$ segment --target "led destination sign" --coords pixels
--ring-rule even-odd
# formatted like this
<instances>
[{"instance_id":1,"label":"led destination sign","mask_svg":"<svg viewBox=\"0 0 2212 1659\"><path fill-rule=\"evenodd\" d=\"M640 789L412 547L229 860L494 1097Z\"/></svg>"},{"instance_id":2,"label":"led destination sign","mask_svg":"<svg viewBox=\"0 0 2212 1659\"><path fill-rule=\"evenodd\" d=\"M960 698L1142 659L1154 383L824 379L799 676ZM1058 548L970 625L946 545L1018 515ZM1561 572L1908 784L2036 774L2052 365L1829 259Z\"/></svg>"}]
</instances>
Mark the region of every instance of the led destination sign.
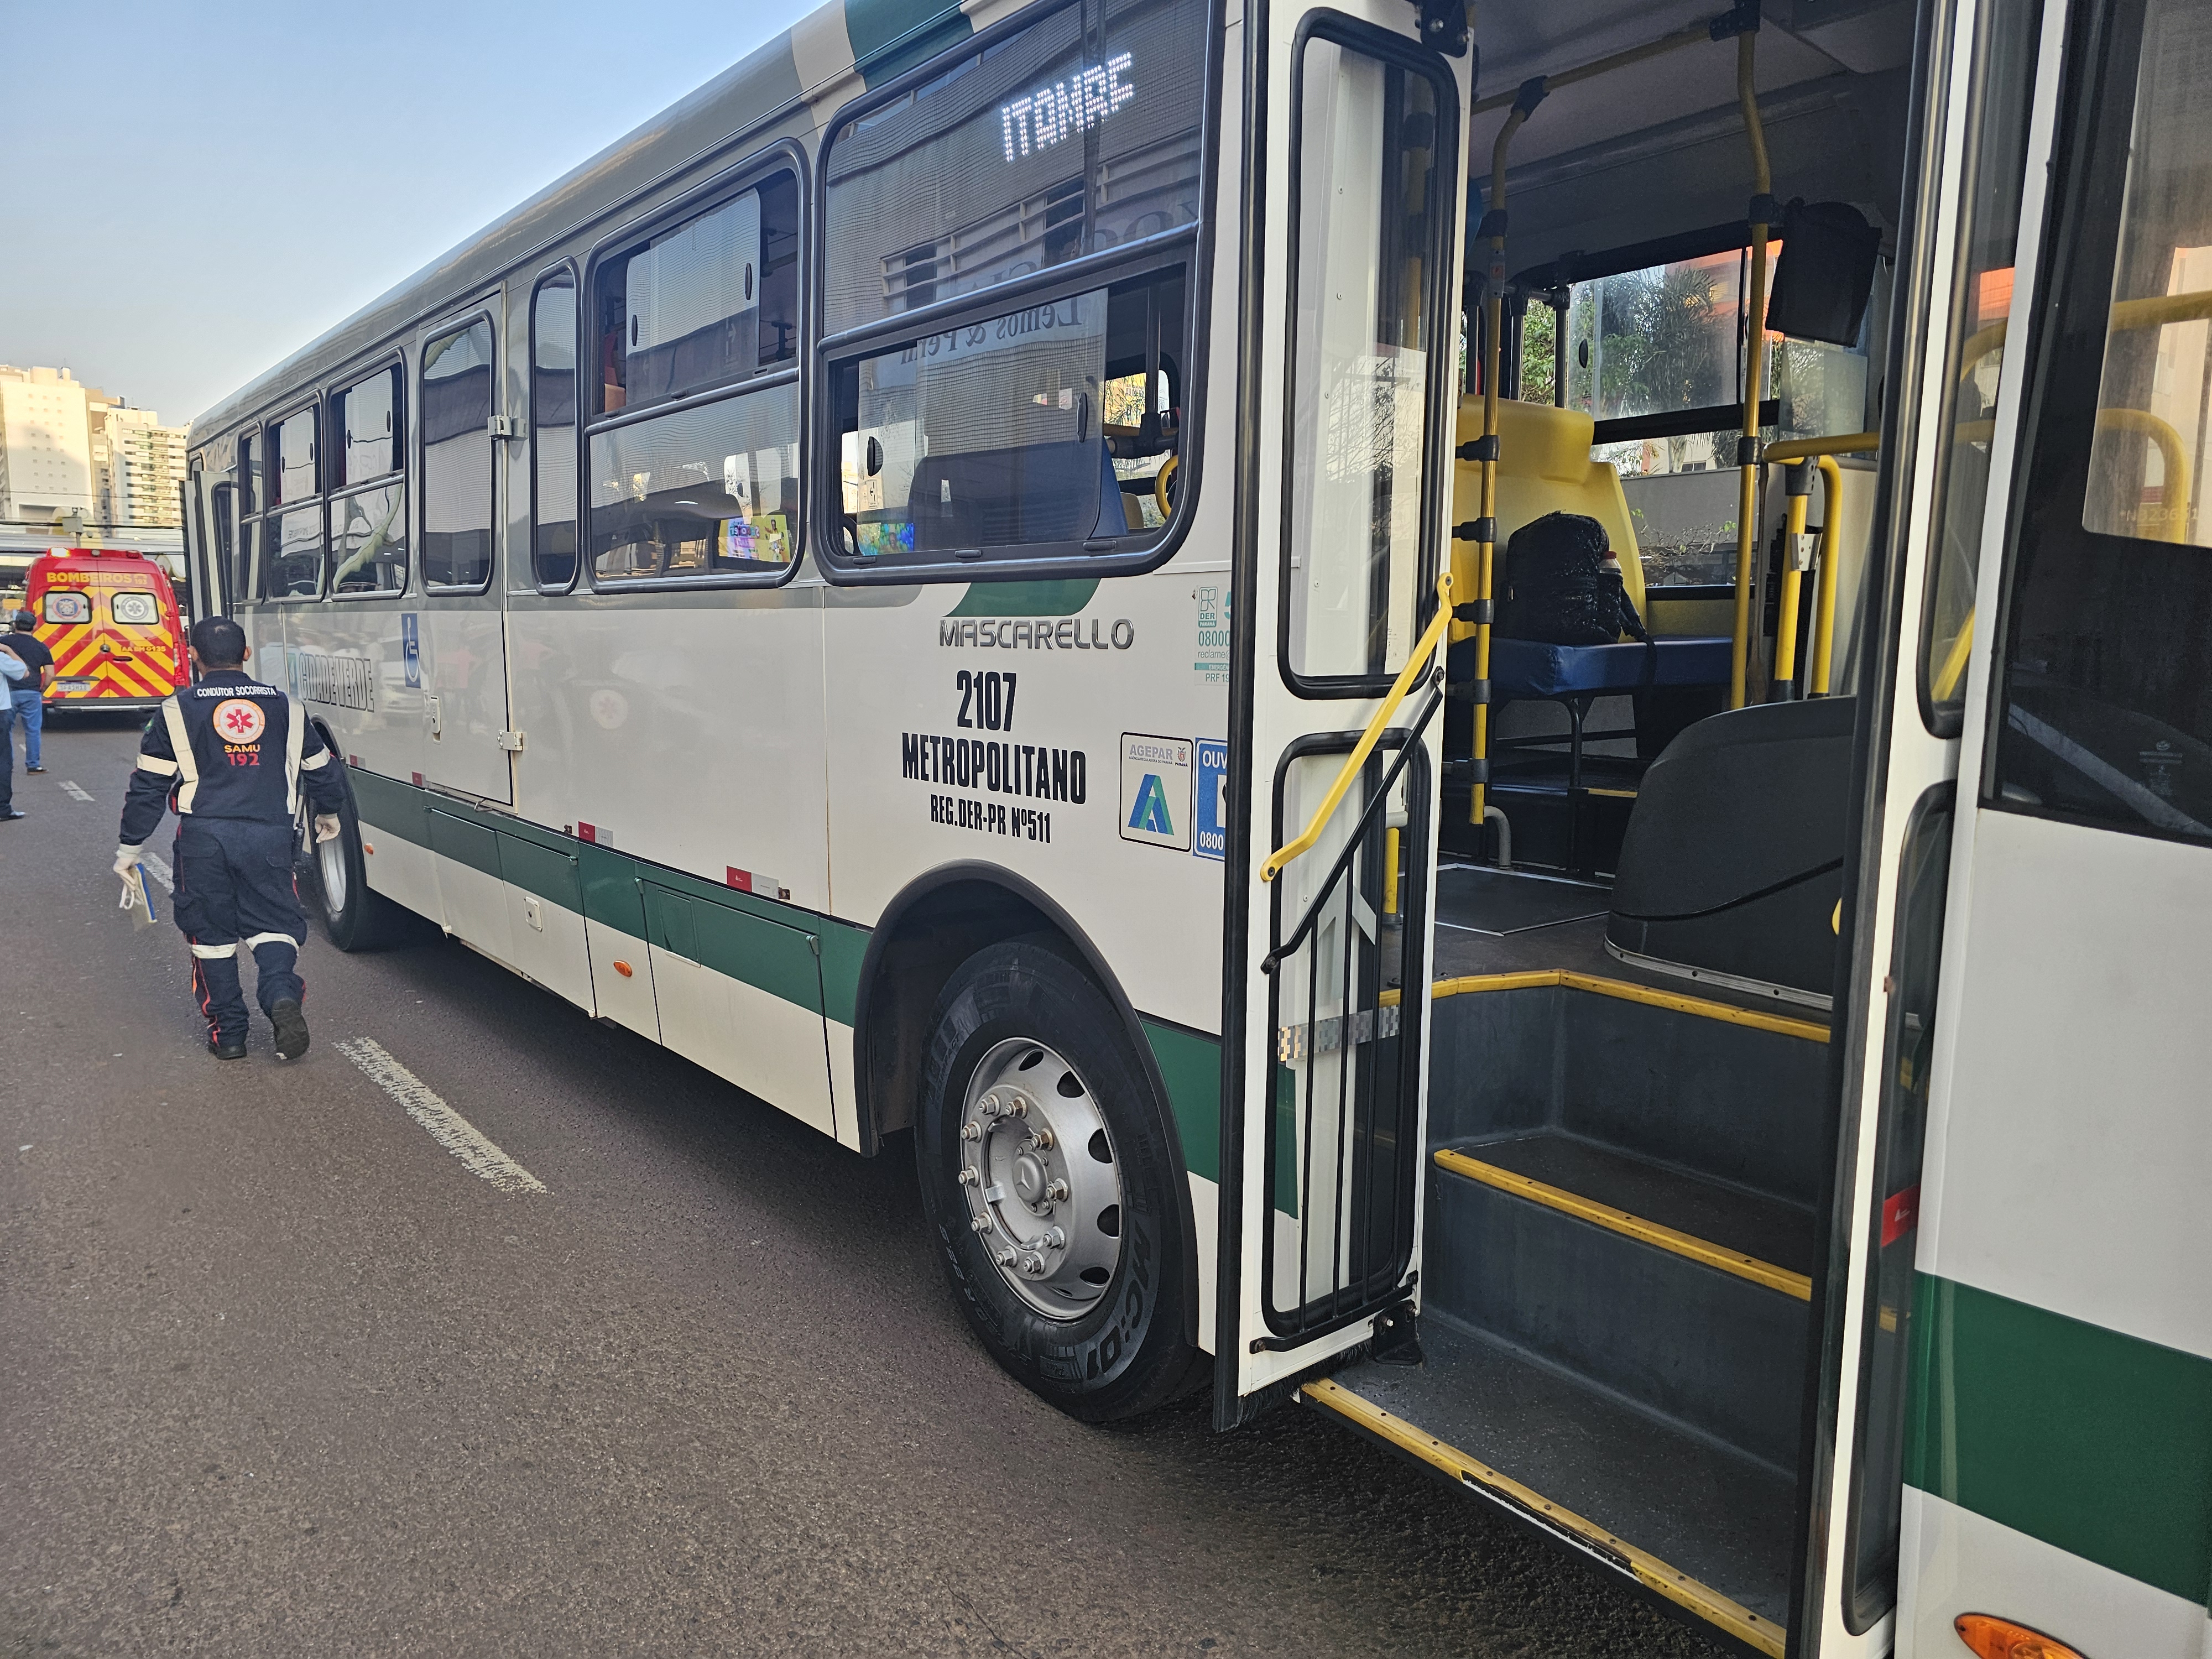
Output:
<instances>
[{"instance_id":1,"label":"led destination sign","mask_svg":"<svg viewBox=\"0 0 2212 1659\"><path fill-rule=\"evenodd\" d=\"M1005 159L1007 162L1053 146L1078 133L1101 124L1135 97L1134 87L1122 80L1132 66L1132 53L1126 52L1115 55L1103 65L1087 65L1065 81L1054 82L1000 107Z\"/></svg>"}]
</instances>

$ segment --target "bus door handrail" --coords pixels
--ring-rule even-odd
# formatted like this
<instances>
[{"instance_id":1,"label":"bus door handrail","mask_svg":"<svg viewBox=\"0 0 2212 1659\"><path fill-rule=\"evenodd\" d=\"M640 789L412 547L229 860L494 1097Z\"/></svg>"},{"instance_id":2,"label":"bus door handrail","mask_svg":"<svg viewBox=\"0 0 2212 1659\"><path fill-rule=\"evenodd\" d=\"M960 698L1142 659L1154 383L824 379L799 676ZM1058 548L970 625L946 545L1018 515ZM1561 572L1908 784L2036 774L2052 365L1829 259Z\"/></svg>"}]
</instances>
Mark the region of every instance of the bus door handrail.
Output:
<instances>
[{"instance_id":1,"label":"bus door handrail","mask_svg":"<svg viewBox=\"0 0 2212 1659\"><path fill-rule=\"evenodd\" d=\"M1350 833L1334 863L1316 889L1315 897L1287 938L1273 948L1260 965L1262 975L1272 976L1281 961L1297 950L1311 932L1322 906L1331 897L1378 810L1387 803L1390 792L1419 747L1417 740L1443 701L1442 686L1432 686L1431 692L1407 730L1407 740ZM1387 872L1388 879L1395 882L1395 869Z\"/></svg>"},{"instance_id":2,"label":"bus door handrail","mask_svg":"<svg viewBox=\"0 0 2212 1659\"><path fill-rule=\"evenodd\" d=\"M1298 836L1272 854L1263 864L1259 874L1262 883L1273 882L1286 866L1314 847L1395 714L1418 679L1427 672L1427 666L1452 619L1452 578L1448 569L1438 577L1437 611L1325 796Z\"/></svg>"},{"instance_id":3,"label":"bus door handrail","mask_svg":"<svg viewBox=\"0 0 2212 1659\"><path fill-rule=\"evenodd\" d=\"M1880 434L1869 432L1777 441L1761 451L1762 463L1794 465L1817 461L1824 489L1824 516L1819 556L1820 566L1811 645L1813 674L1810 695L1825 697L1830 691L1841 513L1842 477L1834 455L1873 453L1880 447ZM1782 617L1777 635L1776 681L1789 681L1796 678L1796 623L1800 572L1786 559L1783 575ZM1803 533L1807 495L1791 495L1786 530L1792 536Z\"/></svg>"}]
</instances>

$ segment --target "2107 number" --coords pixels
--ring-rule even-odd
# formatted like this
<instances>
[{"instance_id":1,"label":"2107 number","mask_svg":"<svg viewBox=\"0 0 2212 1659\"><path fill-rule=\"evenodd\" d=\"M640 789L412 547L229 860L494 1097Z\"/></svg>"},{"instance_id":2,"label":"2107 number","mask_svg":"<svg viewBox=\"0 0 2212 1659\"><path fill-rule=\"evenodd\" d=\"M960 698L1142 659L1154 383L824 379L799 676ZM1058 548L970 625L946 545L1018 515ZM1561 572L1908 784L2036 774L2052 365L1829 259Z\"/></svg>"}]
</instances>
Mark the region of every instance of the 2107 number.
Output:
<instances>
[{"instance_id":1,"label":"2107 number","mask_svg":"<svg viewBox=\"0 0 2212 1659\"><path fill-rule=\"evenodd\" d=\"M1000 732L1012 729L1017 673L995 672L974 672L963 669L956 674L956 688L961 698L957 724L961 727Z\"/></svg>"}]
</instances>

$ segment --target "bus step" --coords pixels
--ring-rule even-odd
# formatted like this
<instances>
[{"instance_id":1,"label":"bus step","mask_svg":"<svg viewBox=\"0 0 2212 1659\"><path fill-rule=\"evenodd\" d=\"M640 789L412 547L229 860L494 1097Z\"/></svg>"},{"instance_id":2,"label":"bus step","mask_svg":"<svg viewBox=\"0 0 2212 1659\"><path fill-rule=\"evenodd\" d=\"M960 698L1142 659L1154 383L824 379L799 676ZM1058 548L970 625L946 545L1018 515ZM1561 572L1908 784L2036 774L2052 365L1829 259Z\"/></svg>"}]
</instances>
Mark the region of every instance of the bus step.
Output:
<instances>
[{"instance_id":1,"label":"bus step","mask_svg":"<svg viewBox=\"0 0 2212 1659\"><path fill-rule=\"evenodd\" d=\"M1781 1473L1794 1465L1810 1287L1811 1216L1791 1206L1647 1162L1554 1130L1538 1129L1436 1153L1424 1278L1424 1310L1531 1352L1670 1422L1715 1438Z\"/></svg>"},{"instance_id":2,"label":"bus step","mask_svg":"<svg viewBox=\"0 0 2212 1659\"><path fill-rule=\"evenodd\" d=\"M1547 1533L1557 1542L1611 1570L1744 1651L1780 1657L1788 1600L1794 1513L1793 1479L1768 1466L1638 1411L1603 1390L1496 1340L1424 1314L1422 1366L1389 1368L1366 1359L1302 1389L1301 1402L1319 1408Z\"/></svg>"}]
</instances>

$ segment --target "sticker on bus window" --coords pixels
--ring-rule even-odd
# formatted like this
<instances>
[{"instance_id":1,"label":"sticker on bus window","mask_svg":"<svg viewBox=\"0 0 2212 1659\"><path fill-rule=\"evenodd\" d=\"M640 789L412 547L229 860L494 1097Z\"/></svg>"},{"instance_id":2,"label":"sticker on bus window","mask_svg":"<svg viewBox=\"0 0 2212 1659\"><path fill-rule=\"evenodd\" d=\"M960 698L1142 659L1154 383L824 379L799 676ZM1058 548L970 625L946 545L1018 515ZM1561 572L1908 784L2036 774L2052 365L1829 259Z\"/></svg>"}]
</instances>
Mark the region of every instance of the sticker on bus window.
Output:
<instances>
[{"instance_id":1,"label":"sticker on bus window","mask_svg":"<svg viewBox=\"0 0 2212 1659\"><path fill-rule=\"evenodd\" d=\"M725 559L781 566L789 562L789 537L787 515L780 513L760 514L757 520L734 519L721 520L721 550Z\"/></svg>"},{"instance_id":2,"label":"sticker on bus window","mask_svg":"<svg viewBox=\"0 0 2212 1659\"><path fill-rule=\"evenodd\" d=\"M1125 733L1121 737L1121 836L1124 839L1186 851L1190 848L1194 772L1192 744L1185 738Z\"/></svg>"},{"instance_id":3,"label":"sticker on bus window","mask_svg":"<svg viewBox=\"0 0 2212 1659\"><path fill-rule=\"evenodd\" d=\"M856 526L858 550L860 556L872 558L884 556L912 553L914 547L915 529L912 521L893 520L890 521L862 521Z\"/></svg>"}]
</instances>

